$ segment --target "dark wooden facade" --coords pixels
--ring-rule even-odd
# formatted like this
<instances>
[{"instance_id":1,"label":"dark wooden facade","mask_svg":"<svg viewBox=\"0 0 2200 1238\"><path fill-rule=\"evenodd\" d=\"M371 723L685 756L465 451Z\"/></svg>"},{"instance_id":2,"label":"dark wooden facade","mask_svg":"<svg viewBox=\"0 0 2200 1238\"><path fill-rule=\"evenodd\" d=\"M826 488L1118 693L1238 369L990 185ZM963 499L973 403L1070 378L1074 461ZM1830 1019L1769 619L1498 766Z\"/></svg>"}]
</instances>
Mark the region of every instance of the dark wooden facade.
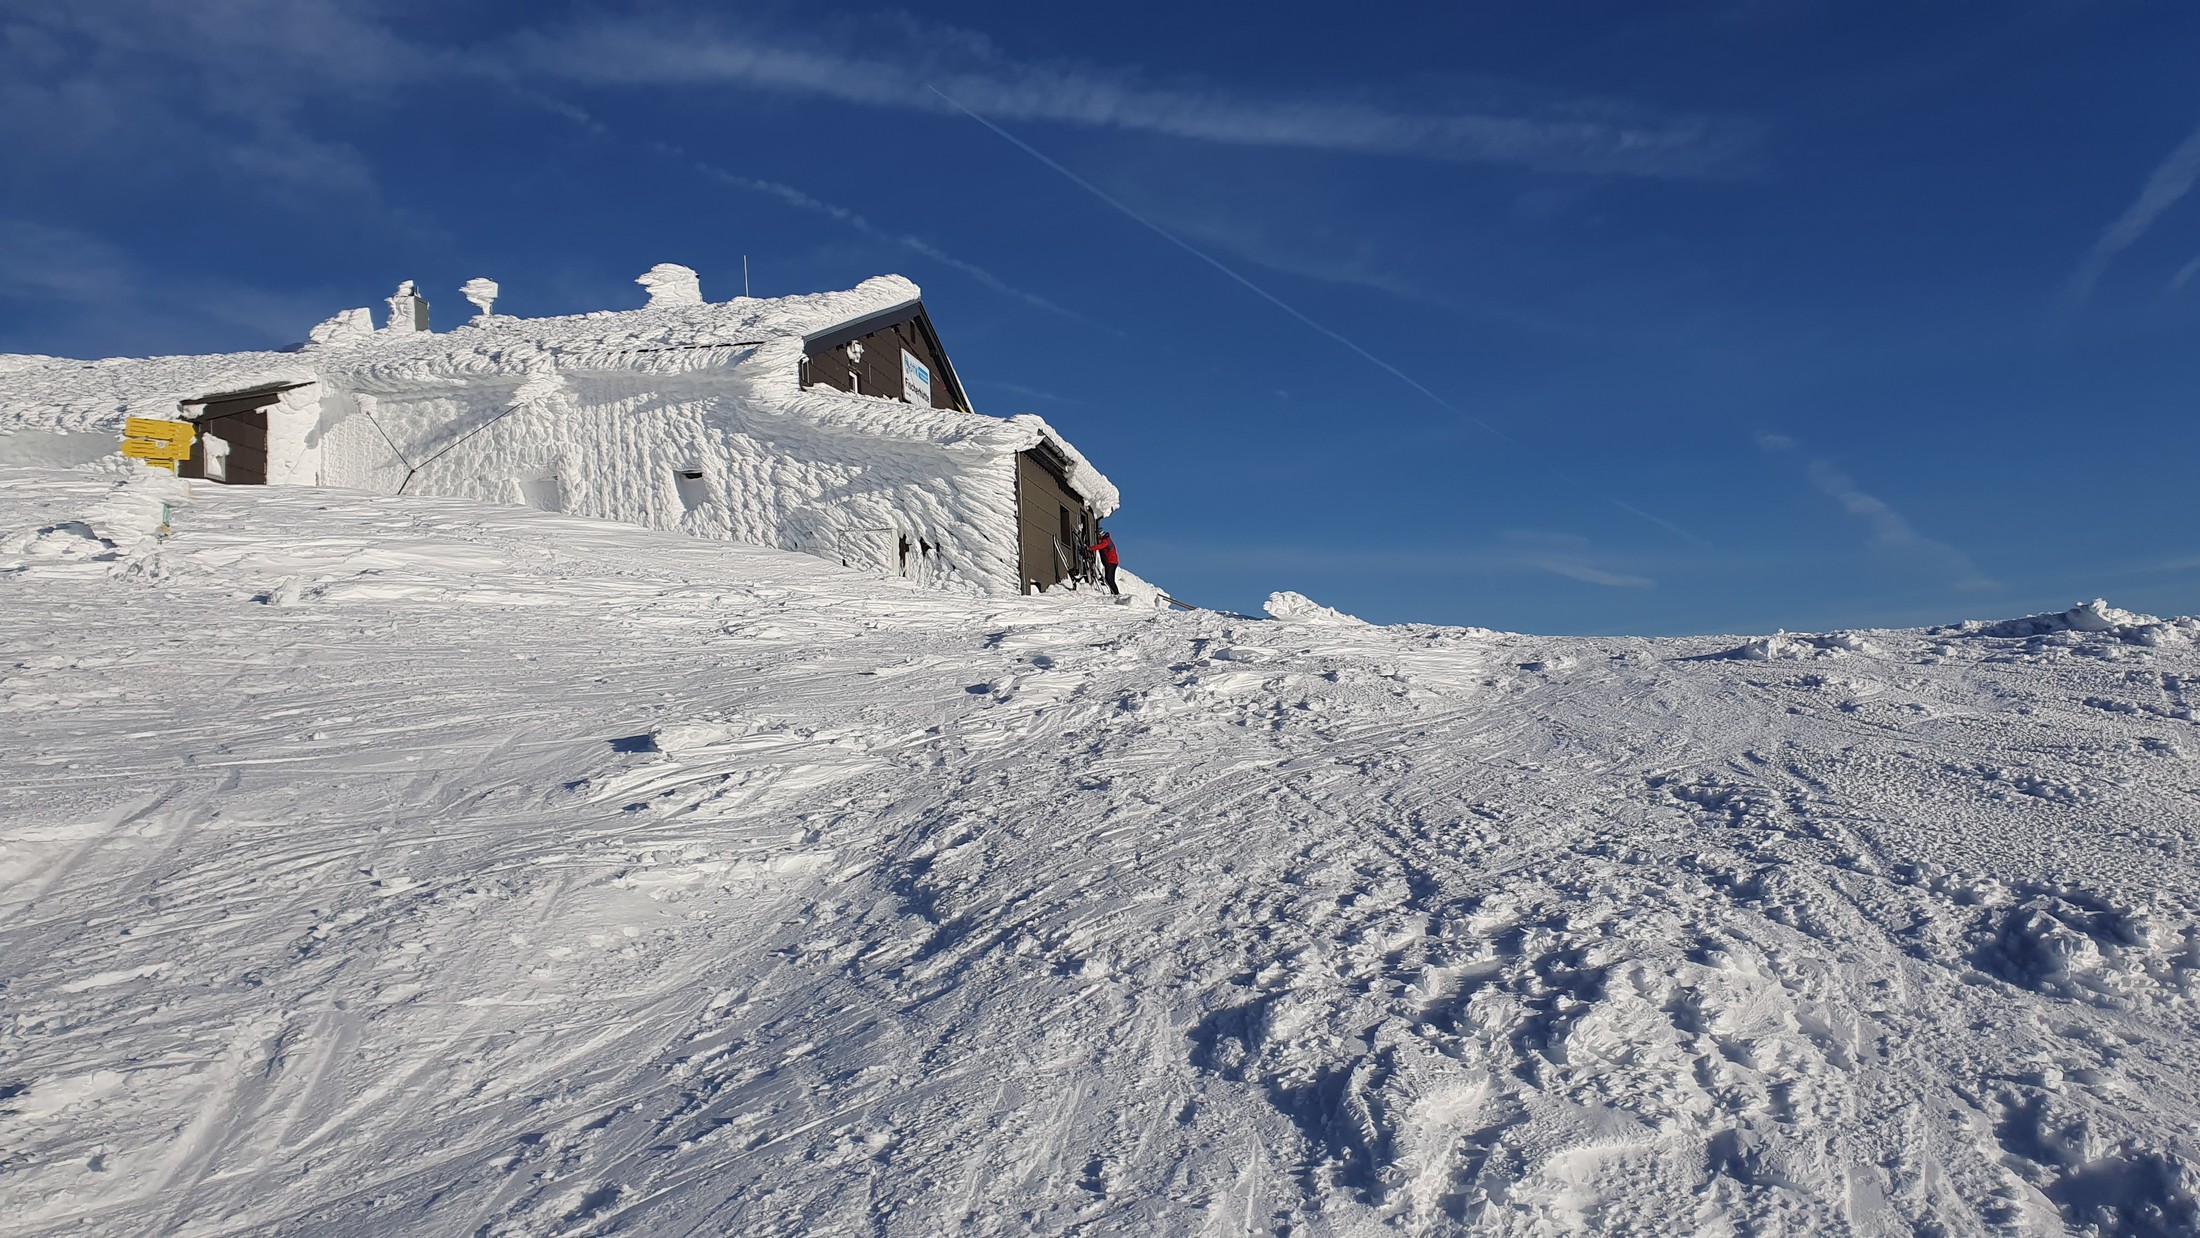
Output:
<instances>
[{"instance_id":1,"label":"dark wooden facade","mask_svg":"<svg viewBox=\"0 0 2200 1238\"><path fill-rule=\"evenodd\" d=\"M178 476L208 480L205 441L211 436L228 444L221 477L210 479L233 485L267 485L269 459L267 409L277 404L285 387L207 399L195 413L186 408L186 417L196 423L198 431L190 457L178 465Z\"/></svg>"},{"instance_id":2,"label":"dark wooden facade","mask_svg":"<svg viewBox=\"0 0 2200 1238\"><path fill-rule=\"evenodd\" d=\"M801 376L802 387L825 386L852 393L895 400L904 400L902 354L905 349L931 372L931 407L971 412L970 403L922 304L914 302L882 311L807 338ZM1021 585L1024 590L1053 588L1073 572L1080 548L1096 535L1096 517L1068 480L1070 458L1048 441L1016 456L1015 483ZM902 574L909 574L912 555L930 553L930 544L901 537Z\"/></svg>"},{"instance_id":3,"label":"dark wooden facade","mask_svg":"<svg viewBox=\"0 0 2200 1238\"><path fill-rule=\"evenodd\" d=\"M1036 447L1016 455L1019 546L1024 590L1051 588L1062 581L1075 568L1080 548L1093 540L1096 522L1084 499L1070 486L1066 475L1068 460L1050 443L1043 441Z\"/></svg>"},{"instance_id":4,"label":"dark wooden facade","mask_svg":"<svg viewBox=\"0 0 2200 1238\"><path fill-rule=\"evenodd\" d=\"M821 385L852 393L896 400L905 400L902 354L905 349L931 373L931 407L971 412L970 404L920 302L912 303L861 319L806 339L801 384L805 387Z\"/></svg>"}]
</instances>

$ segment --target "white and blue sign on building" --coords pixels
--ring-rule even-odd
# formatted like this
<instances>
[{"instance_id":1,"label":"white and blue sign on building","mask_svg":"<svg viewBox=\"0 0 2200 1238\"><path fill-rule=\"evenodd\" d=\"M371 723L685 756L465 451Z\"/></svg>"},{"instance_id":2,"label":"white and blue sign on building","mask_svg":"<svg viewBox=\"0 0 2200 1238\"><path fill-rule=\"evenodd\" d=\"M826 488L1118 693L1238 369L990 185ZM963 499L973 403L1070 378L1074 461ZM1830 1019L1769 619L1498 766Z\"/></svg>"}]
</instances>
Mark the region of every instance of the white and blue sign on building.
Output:
<instances>
[{"instance_id":1,"label":"white and blue sign on building","mask_svg":"<svg viewBox=\"0 0 2200 1238\"><path fill-rule=\"evenodd\" d=\"M930 370L905 348L901 354L905 402L928 407L932 406L931 379Z\"/></svg>"}]
</instances>

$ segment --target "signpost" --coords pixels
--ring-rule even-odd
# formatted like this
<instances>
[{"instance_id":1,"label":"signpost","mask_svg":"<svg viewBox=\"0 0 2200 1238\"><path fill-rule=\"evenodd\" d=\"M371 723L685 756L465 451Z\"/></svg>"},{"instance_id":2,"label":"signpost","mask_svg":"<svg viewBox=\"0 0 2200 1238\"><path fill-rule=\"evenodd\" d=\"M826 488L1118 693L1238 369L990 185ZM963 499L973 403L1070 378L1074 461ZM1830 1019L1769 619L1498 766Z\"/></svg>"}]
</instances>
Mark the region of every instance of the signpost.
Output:
<instances>
[{"instance_id":1,"label":"signpost","mask_svg":"<svg viewBox=\"0 0 2200 1238\"><path fill-rule=\"evenodd\" d=\"M127 458L142 460L151 466L175 472L178 463L189 458L196 435L196 427L190 422L134 417L129 417L125 423L121 454Z\"/></svg>"},{"instance_id":2,"label":"signpost","mask_svg":"<svg viewBox=\"0 0 2200 1238\"><path fill-rule=\"evenodd\" d=\"M144 461L148 466L176 473L178 463L190 458L197 432L194 424L185 421L130 417L126 421L120 451L124 457ZM161 522L156 534L163 539L170 535L170 505L164 501Z\"/></svg>"}]
</instances>

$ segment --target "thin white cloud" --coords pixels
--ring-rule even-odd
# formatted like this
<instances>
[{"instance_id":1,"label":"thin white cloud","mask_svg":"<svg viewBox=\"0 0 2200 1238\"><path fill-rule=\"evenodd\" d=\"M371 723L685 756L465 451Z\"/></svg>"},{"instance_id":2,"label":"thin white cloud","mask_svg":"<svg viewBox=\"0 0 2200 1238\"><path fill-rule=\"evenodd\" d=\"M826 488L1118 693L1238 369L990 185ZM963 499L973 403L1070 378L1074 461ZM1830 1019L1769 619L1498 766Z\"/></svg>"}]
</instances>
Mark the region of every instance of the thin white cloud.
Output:
<instances>
[{"instance_id":1,"label":"thin white cloud","mask_svg":"<svg viewBox=\"0 0 2200 1238\"><path fill-rule=\"evenodd\" d=\"M1083 317L1045 298L1016 287L982 267L959 258L918 237L890 232L849 208L826 202L788 184L741 175L697 158L675 145L655 140L648 145L661 154L686 163L699 174L729 186L772 197L804 211L831 218L870 238L906 248L939 264L961 272L983 286L1046 311L1082 321ZM609 131L590 119L588 125L600 133Z\"/></svg>"},{"instance_id":2,"label":"thin white cloud","mask_svg":"<svg viewBox=\"0 0 2200 1238\"><path fill-rule=\"evenodd\" d=\"M1656 587L1657 581L1641 572L1652 562L1684 570L1701 569L1702 561L1630 561L1630 557L1599 550L1586 538L1564 533L1516 530L1504 533L1497 541L1474 544L1399 545L1377 550L1255 544L1178 544L1171 548L1172 557L1227 571L1292 572L1315 571L1342 576L1396 578L1402 575L1426 576L1432 573L1512 574L1544 573L1602 587L1636 589Z\"/></svg>"},{"instance_id":3,"label":"thin white cloud","mask_svg":"<svg viewBox=\"0 0 2200 1238\"><path fill-rule=\"evenodd\" d=\"M0 296L29 300L53 299L81 305L111 305L131 291L134 275L126 258L114 247L82 233L24 219L0 218Z\"/></svg>"},{"instance_id":4,"label":"thin white cloud","mask_svg":"<svg viewBox=\"0 0 2200 1238\"><path fill-rule=\"evenodd\" d=\"M1612 572L1570 561L1522 559L1523 565L1586 583L1608 587L1631 588L1652 588L1655 583L1652 579L1636 575Z\"/></svg>"},{"instance_id":5,"label":"thin white cloud","mask_svg":"<svg viewBox=\"0 0 2200 1238\"><path fill-rule=\"evenodd\" d=\"M2175 292L2181 289L2196 276L2200 276L2200 257L2196 257L2178 270L2169 281L2168 291Z\"/></svg>"},{"instance_id":6,"label":"thin white cloud","mask_svg":"<svg viewBox=\"0 0 2200 1238\"><path fill-rule=\"evenodd\" d=\"M208 0L186 5L74 4L31 0L19 16L0 26L0 148L49 161L39 175L63 175L96 150L105 166L158 183L165 193L179 185L226 183L229 191L333 199L402 220L409 210L387 205L369 162L355 149L312 136L308 109L318 104L390 106L417 82L439 79L497 83L513 95L608 139L618 136L584 109L533 87L497 50L465 52L412 42L368 9L327 0ZM915 235L887 231L861 215L780 183L741 176L661 142L650 144L713 179L837 220L858 232L907 250L1030 306L1075 319L1079 316Z\"/></svg>"},{"instance_id":7,"label":"thin white cloud","mask_svg":"<svg viewBox=\"0 0 2200 1238\"><path fill-rule=\"evenodd\" d=\"M982 36L903 23L893 54L871 59L794 46L747 30L640 19L615 19L522 34L511 43L513 63L525 71L587 84L638 86L731 84L778 94L944 114L955 112L933 88L973 111L1006 121L1044 121L1249 146L1287 147L1458 162L1511 164L1546 170L1654 177L1731 176L1755 142L1754 126L1724 119L1672 116L1615 104L1578 102L1519 116L1491 110L1414 109L1364 99L1248 96L1206 83L1157 84L1130 70L1064 62L1019 62L1000 53Z\"/></svg>"},{"instance_id":8,"label":"thin white cloud","mask_svg":"<svg viewBox=\"0 0 2200 1238\"><path fill-rule=\"evenodd\" d=\"M1255 215L1223 203L1198 208L1182 206L1183 186L1176 186L1166 206L1153 204L1165 195L1144 193L1142 211L1166 224L1170 230L1273 272L1334 285L1372 290L1417 305L1552 334L1579 337L1593 334L1583 327L1479 297L1460 283L1425 274L1420 278L1403 273L1415 263L1375 238L1326 225L1305 228L1296 236L1288 223L1279 226L1274 215Z\"/></svg>"},{"instance_id":9,"label":"thin white cloud","mask_svg":"<svg viewBox=\"0 0 2200 1238\"><path fill-rule=\"evenodd\" d=\"M1642 575L1614 570L1593 562L1590 541L1577 535L1514 530L1505 534L1506 550L1494 556L1495 562L1506 566L1544 572L1588 584L1616 588L1654 588L1655 581Z\"/></svg>"},{"instance_id":10,"label":"thin white cloud","mask_svg":"<svg viewBox=\"0 0 2200 1238\"><path fill-rule=\"evenodd\" d=\"M2196 129L2154 169L2136 199L2103 231L2071 279L2072 298L2080 304L2089 299L2113 258L2143 237L2158 219L2200 183L2200 127ZM2190 266L2176 277L2172 287L2189 277Z\"/></svg>"},{"instance_id":11,"label":"thin white cloud","mask_svg":"<svg viewBox=\"0 0 2200 1238\"><path fill-rule=\"evenodd\" d=\"M410 42L361 6L334 0L198 0L188 4L17 0L0 21L0 143L12 173L29 185L59 178L96 180L118 195L245 194L373 219L417 233L432 233L413 209L385 195L371 159L348 143L325 136L317 108L387 107L417 81L464 71L450 53Z\"/></svg>"},{"instance_id":12,"label":"thin white cloud","mask_svg":"<svg viewBox=\"0 0 2200 1238\"><path fill-rule=\"evenodd\" d=\"M976 380L979 386L1006 392L1019 398L1068 405L1083 405L1085 401L1072 399L1047 390L1013 382L996 379Z\"/></svg>"},{"instance_id":13,"label":"thin white cloud","mask_svg":"<svg viewBox=\"0 0 2200 1238\"><path fill-rule=\"evenodd\" d=\"M1868 543L1931 569L1944 576L1951 587L1961 590L1988 590L2003 587L1983 573L1968 556L1954 546L1918 533L1906 518L1881 499L1862 490L1850 477L1823 457L1812 457L1805 462L1805 475L1816 489L1839 505L1844 512L1862 522L1869 531ZM1775 453L1799 452L1799 441L1782 434L1758 433L1754 441L1763 450Z\"/></svg>"},{"instance_id":14,"label":"thin white cloud","mask_svg":"<svg viewBox=\"0 0 2200 1238\"><path fill-rule=\"evenodd\" d=\"M1524 449L1527 445L1496 425L1462 407L1341 332L1325 324L1221 260L1105 190L1093 182L993 121L928 86L930 91L1019 150L1163 240L1201 262L1310 329L1340 345L1459 418L1514 447ZM1605 501L1622 511L1656 524L1681 538L1709 545L1673 523L1607 493ZM1585 481L1548 464L1544 469L1553 477L1586 490L1592 488Z\"/></svg>"},{"instance_id":15,"label":"thin white cloud","mask_svg":"<svg viewBox=\"0 0 2200 1238\"><path fill-rule=\"evenodd\" d=\"M1269 271L1330 284L1378 291L1411 303L1451 308L1444 299L1411 279L1383 268L1373 257L1365 238L1321 238L1313 243L1295 243L1272 234L1270 221L1218 210L1204 214L1172 209L1164 215L1171 230L1232 254ZM1148 208L1149 212L1160 216L1159 208Z\"/></svg>"},{"instance_id":16,"label":"thin white cloud","mask_svg":"<svg viewBox=\"0 0 2200 1238\"><path fill-rule=\"evenodd\" d=\"M186 288L162 287L122 250L87 233L25 219L0 216L0 297L57 307L61 319L97 322L100 339L132 338L163 346L168 342L192 343L204 338L208 324L244 328L263 336L266 343L281 344L302 339L312 324L328 314L328 297L314 292L277 293L221 281L204 282Z\"/></svg>"}]
</instances>

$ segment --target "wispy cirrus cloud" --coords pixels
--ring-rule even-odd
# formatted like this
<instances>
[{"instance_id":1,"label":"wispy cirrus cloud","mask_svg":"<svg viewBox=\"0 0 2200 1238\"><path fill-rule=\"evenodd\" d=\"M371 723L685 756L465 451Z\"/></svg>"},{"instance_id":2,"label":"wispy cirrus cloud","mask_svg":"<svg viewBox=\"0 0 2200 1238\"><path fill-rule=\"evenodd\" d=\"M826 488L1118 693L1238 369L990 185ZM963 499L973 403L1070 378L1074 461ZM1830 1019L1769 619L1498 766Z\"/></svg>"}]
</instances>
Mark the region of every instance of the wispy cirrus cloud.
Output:
<instances>
[{"instance_id":1,"label":"wispy cirrus cloud","mask_svg":"<svg viewBox=\"0 0 2200 1238\"><path fill-rule=\"evenodd\" d=\"M131 338L147 349L197 347L224 333L220 328L241 327L259 336L262 344L285 344L302 338L313 323L327 314L328 297L313 293L278 293L221 280L199 282L187 288L166 286L120 248L81 231L21 218L0 216L0 299L25 301L50 308L41 325L42 346L75 353L81 339Z\"/></svg>"},{"instance_id":2,"label":"wispy cirrus cloud","mask_svg":"<svg viewBox=\"0 0 2200 1238\"><path fill-rule=\"evenodd\" d=\"M773 198L801 210L831 218L868 237L905 248L943 266L959 271L985 287L1048 312L1083 321L1083 317L1045 298L1012 285L985 268L959 258L912 234L889 232L860 213L820 199L786 183L741 175L692 156L678 147L657 140L649 144L661 154L687 163L699 174L726 185ZM609 132L600 125L590 124L600 132Z\"/></svg>"},{"instance_id":3,"label":"wispy cirrus cloud","mask_svg":"<svg viewBox=\"0 0 2200 1238\"><path fill-rule=\"evenodd\" d=\"M2160 217L2191 192L2200 179L2200 128L2196 128L2154 169L2132 203L2104 229L2070 279L2071 298L2080 305L2089 299L2115 257L2143 237ZM2172 290L2187 280L2200 268L2199 259L2172 278Z\"/></svg>"},{"instance_id":4,"label":"wispy cirrus cloud","mask_svg":"<svg viewBox=\"0 0 2200 1238\"><path fill-rule=\"evenodd\" d=\"M2196 257L2180 268L2173 276L2168 285L2168 291L2175 293L2200 274L2200 257Z\"/></svg>"},{"instance_id":5,"label":"wispy cirrus cloud","mask_svg":"<svg viewBox=\"0 0 2200 1238\"><path fill-rule=\"evenodd\" d=\"M1812 486L1869 529L1868 544L1898 555L1942 575L1950 587L1965 591L1999 589L2000 583L1986 576L1966 554L1948 543L1919 534L1908 520L1883 500L1862 490L1854 480L1824 457L1807 456L1803 471ZM1754 442L1763 451L1775 454L1802 454L1802 445L1791 436L1760 432Z\"/></svg>"},{"instance_id":6,"label":"wispy cirrus cloud","mask_svg":"<svg viewBox=\"0 0 2200 1238\"><path fill-rule=\"evenodd\" d=\"M0 31L0 97L13 106L0 120L65 129L73 142L120 123L143 126L152 101L202 127L209 117L225 120L218 137L250 154L296 155L302 174L325 179L337 163L357 164L351 151L312 139L299 109L314 100L385 101L416 83L494 79L518 86L572 84L650 88L728 85L792 97L955 115L941 93L998 120L1051 122L1244 146L1294 148L1636 177L1724 178L1744 171L1762 127L1742 118L1679 113L1612 99L1529 97L1483 84L1476 104L1416 102L1390 92L1260 95L1197 79L1155 80L1134 67L1012 57L981 33L886 14L861 19L871 56L821 50L817 23L796 31L751 17L632 15L537 25L469 45L424 43L377 5L327 0L204 0L189 5L21 0Z\"/></svg>"},{"instance_id":7,"label":"wispy cirrus cloud","mask_svg":"<svg viewBox=\"0 0 2200 1238\"><path fill-rule=\"evenodd\" d=\"M55 227L32 220L0 217L0 296L31 300L53 300L80 305L109 306L133 291L134 275L130 262L115 247L75 230Z\"/></svg>"},{"instance_id":8,"label":"wispy cirrus cloud","mask_svg":"<svg viewBox=\"0 0 2200 1238\"><path fill-rule=\"evenodd\" d=\"M1583 583L1612 588L1650 588L1656 584L1653 579L1631 572L1614 570L1612 565L1598 565L1589 540L1577 535L1530 531L1514 531L1504 534L1505 548L1492 556L1494 562L1506 566L1544 572Z\"/></svg>"},{"instance_id":9,"label":"wispy cirrus cloud","mask_svg":"<svg viewBox=\"0 0 2200 1238\"><path fill-rule=\"evenodd\" d=\"M976 381L978 386L1005 392L1022 400L1034 400L1052 404L1079 406L1087 405L1087 401L1070 398L1048 390L1001 379L982 379Z\"/></svg>"},{"instance_id":10,"label":"wispy cirrus cloud","mask_svg":"<svg viewBox=\"0 0 2200 1238\"><path fill-rule=\"evenodd\" d=\"M1313 570L1342 576L1395 578L1440 573L1510 574L1543 573L1605 588L1654 589L1657 581L1642 572L1660 565L1685 569L1689 564L1668 558L1654 562L1599 549L1587 537L1544 530L1512 530L1478 544L1400 545L1381 550L1265 546L1171 545L1171 554L1181 562L1266 571Z\"/></svg>"},{"instance_id":11,"label":"wispy cirrus cloud","mask_svg":"<svg viewBox=\"0 0 2200 1238\"><path fill-rule=\"evenodd\" d=\"M50 167L78 167L86 151L99 153L101 174L173 191L179 178L245 177L256 191L379 199L379 188L369 160L351 146L316 135L307 106L328 99L352 105L386 100L410 82L451 69L451 56L409 42L356 6L329 0L213 0L183 5L21 0L0 25L0 138L24 175L44 175Z\"/></svg>"},{"instance_id":12,"label":"wispy cirrus cloud","mask_svg":"<svg viewBox=\"0 0 2200 1238\"><path fill-rule=\"evenodd\" d=\"M383 191L375 162L318 123L332 109L390 112L424 87L491 83L607 138L619 137L571 98L582 87L738 86L755 93L956 115L961 103L989 115L1220 143L1644 177L1700 177L1734 175L1756 142L1753 125L1600 100L1505 100L1443 107L1378 88L1365 97L1256 95L1200 80L1157 82L1134 68L1014 58L980 34L893 17L865 18L879 51L845 55L756 20L635 16L535 26L464 45L432 42L381 4L322 0L210 0L182 7L138 0L86 6L61 0L24 0L0 26L0 139L28 181L95 171L122 192L163 191L177 183L249 183L256 195L299 199L427 232L420 210ZM665 150L721 183L764 195L905 250L1037 309L1080 316L934 244L784 183L672 150ZM1247 244L1277 268L1425 300L1430 295L1357 251L1307 260L1257 236Z\"/></svg>"},{"instance_id":13,"label":"wispy cirrus cloud","mask_svg":"<svg viewBox=\"0 0 2200 1238\"><path fill-rule=\"evenodd\" d=\"M1514 111L1497 108L1419 108L1368 98L1255 96L1200 82L1154 82L1135 70L1061 61L1019 61L1004 54L981 35L902 22L896 54L873 59L798 46L734 25L624 17L525 33L509 44L510 62L522 71L559 80L612 86L734 85L778 94L950 115L956 111L941 95L998 120L1052 122L1245 146L1281 147L1637 177L1727 177L1738 173L1758 138L1756 125L1734 119L1670 114L1610 101L1577 100Z\"/></svg>"},{"instance_id":14,"label":"wispy cirrus cloud","mask_svg":"<svg viewBox=\"0 0 2200 1238\"><path fill-rule=\"evenodd\" d=\"M212 0L180 6L153 3L82 5L52 0L28 0L0 26L0 148L16 153L27 175L60 175L97 150L104 168L170 192L177 182L237 181L253 191L332 200L386 215L411 215L387 204L371 162L349 146L314 136L313 108L334 104L350 108L393 106L411 86L436 80L490 84L610 141L623 137L580 105L539 88L507 42L464 48L417 43L371 6L328 0ZM860 234L911 252L1029 306L1081 320L1080 316L914 234L887 230L860 213L776 181L739 174L660 140L643 143L708 178L836 221ZM15 263L18 291L33 277L83 288L119 286L113 266L75 245L62 244Z\"/></svg>"}]
</instances>

